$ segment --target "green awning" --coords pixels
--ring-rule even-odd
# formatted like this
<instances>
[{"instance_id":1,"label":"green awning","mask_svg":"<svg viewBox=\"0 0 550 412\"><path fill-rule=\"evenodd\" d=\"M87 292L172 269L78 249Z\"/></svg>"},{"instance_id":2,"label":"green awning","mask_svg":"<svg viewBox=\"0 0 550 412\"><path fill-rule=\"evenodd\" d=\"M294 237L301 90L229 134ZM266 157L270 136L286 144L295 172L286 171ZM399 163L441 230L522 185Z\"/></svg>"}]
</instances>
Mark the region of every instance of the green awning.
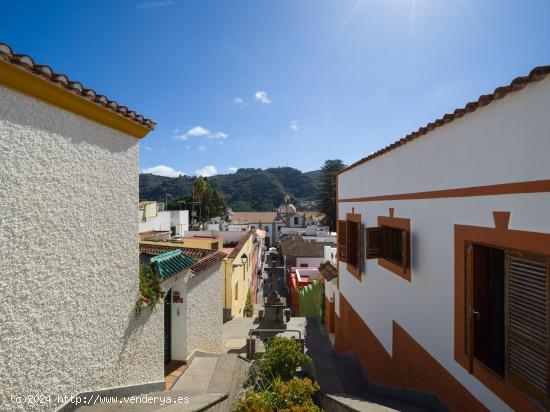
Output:
<instances>
[{"instance_id":1,"label":"green awning","mask_svg":"<svg viewBox=\"0 0 550 412\"><path fill-rule=\"evenodd\" d=\"M174 275L192 266L195 262L195 261L179 249L176 249L171 251L158 255L151 259L151 263L161 279L165 279Z\"/></svg>"}]
</instances>

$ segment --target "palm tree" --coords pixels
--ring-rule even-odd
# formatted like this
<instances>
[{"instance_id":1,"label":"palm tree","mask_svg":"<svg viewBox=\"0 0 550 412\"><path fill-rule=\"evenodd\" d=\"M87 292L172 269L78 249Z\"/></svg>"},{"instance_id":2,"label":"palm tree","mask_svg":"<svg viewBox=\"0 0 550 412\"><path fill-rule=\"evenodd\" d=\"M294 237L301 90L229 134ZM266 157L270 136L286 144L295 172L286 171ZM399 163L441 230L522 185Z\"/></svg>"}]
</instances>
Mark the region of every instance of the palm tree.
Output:
<instances>
[{"instance_id":1,"label":"palm tree","mask_svg":"<svg viewBox=\"0 0 550 412\"><path fill-rule=\"evenodd\" d=\"M193 195L197 198L199 202L202 202L203 199L209 188L207 180L203 176L199 176L195 181L193 184ZM200 217L199 219L199 223L202 219L202 204L200 203L199 206L200 207L199 212Z\"/></svg>"}]
</instances>

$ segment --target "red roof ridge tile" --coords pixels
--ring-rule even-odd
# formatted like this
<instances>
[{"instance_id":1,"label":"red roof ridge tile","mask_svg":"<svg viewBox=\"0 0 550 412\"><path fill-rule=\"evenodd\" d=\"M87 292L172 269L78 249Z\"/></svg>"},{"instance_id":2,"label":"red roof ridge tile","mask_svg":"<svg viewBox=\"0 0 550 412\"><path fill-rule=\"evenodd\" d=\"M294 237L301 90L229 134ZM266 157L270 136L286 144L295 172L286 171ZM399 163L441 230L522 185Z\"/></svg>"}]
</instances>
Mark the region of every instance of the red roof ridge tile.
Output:
<instances>
[{"instance_id":1,"label":"red roof ridge tile","mask_svg":"<svg viewBox=\"0 0 550 412\"><path fill-rule=\"evenodd\" d=\"M104 107L129 119L145 127L150 130L154 130L156 123L153 121L144 117L144 116L131 111L125 106L119 104L115 101L110 100L105 96L97 94L93 89L86 89L79 81L71 81L66 75L59 73L55 73L50 66L37 64L34 61L31 57L27 55L14 53L12 49L9 45L0 42L0 59L17 66L35 75L43 78L57 84L70 91L92 102Z\"/></svg>"},{"instance_id":2,"label":"red roof ridge tile","mask_svg":"<svg viewBox=\"0 0 550 412\"><path fill-rule=\"evenodd\" d=\"M234 258L238 256L241 250L249 239L254 233L256 229L251 229L246 235L242 237L234 248L228 256L228 258Z\"/></svg>"},{"instance_id":3,"label":"red roof ridge tile","mask_svg":"<svg viewBox=\"0 0 550 412\"><path fill-rule=\"evenodd\" d=\"M215 252L210 254L196 262L191 268L191 272L195 275L197 275L207 270L216 264L223 260L228 256L224 252L220 251Z\"/></svg>"}]
</instances>

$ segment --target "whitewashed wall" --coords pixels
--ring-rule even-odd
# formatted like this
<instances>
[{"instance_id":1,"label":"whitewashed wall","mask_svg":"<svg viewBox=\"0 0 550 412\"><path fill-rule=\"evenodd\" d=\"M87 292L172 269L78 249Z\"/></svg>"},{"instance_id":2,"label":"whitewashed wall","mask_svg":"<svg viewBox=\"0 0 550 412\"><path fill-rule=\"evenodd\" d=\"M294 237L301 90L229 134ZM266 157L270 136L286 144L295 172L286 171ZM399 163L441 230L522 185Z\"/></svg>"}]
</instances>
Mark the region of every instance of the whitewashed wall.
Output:
<instances>
[{"instance_id":1,"label":"whitewashed wall","mask_svg":"<svg viewBox=\"0 0 550 412\"><path fill-rule=\"evenodd\" d=\"M171 216L169 212L158 212L156 216L149 218L145 221L139 222L139 233L151 231L171 231Z\"/></svg>"},{"instance_id":2,"label":"whitewashed wall","mask_svg":"<svg viewBox=\"0 0 550 412\"><path fill-rule=\"evenodd\" d=\"M132 137L0 86L0 265L2 269L0 309L0 410L54 410L57 404L18 407L10 403L10 395L51 393L73 395L83 391L163 381L162 308L153 314L146 312L135 322L133 313L138 287L138 140Z\"/></svg>"},{"instance_id":3,"label":"whitewashed wall","mask_svg":"<svg viewBox=\"0 0 550 412\"><path fill-rule=\"evenodd\" d=\"M175 227L175 235L181 236L185 234L185 232L189 230L189 210L171 210L162 213L168 213L170 216L170 223L171 227Z\"/></svg>"},{"instance_id":4,"label":"whitewashed wall","mask_svg":"<svg viewBox=\"0 0 550 412\"><path fill-rule=\"evenodd\" d=\"M322 263L323 259L322 257L297 257L296 260L296 267L298 267L299 268L301 264L306 264L311 268L316 268Z\"/></svg>"},{"instance_id":5,"label":"whitewashed wall","mask_svg":"<svg viewBox=\"0 0 550 412\"><path fill-rule=\"evenodd\" d=\"M187 309L188 304L187 291L187 280L188 274L186 274L184 278L175 282L172 288L172 298L175 292L179 292L181 297L183 298L183 302L179 303L171 302L171 356L172 360L178 360L183 361L187 360L187 319L189 315Z\"/></svg>"},{"instance_id":6,"label":"whitewashed wall","mask_svg":"<svg viewBox=\"0 0 550 412\"><path fill-rule=\"evenodd\" d=\"M187 349L187 358L191 355L194 350L198 350L219 353L222 349L223 302L224 279L222 269L222 264L221 262L212 268L195 276L191 276L188 280L187 285L187 296L183 297L187 300Z\"/></svg>"},{"instance_id":7,"label":"whitewashed wall","mask_svg":"<svg viewBox=\"0 0 550 412\"><path fill-rule=\"evenodd\" d=\"M388 216L388 208L395 208L395 217L411 218L411 251L412 283L377 265L377 260L365 260L361 282L347 272L345 264L340 264L340 291L391 354L392 348L392 320L396 321L424 348L490 410L507 411L509 407L454 360L454 224L494 227L492 211L511 211L510 229L550 233L550 193L533 194L351 203L339 203L339 216L344 216L354 208L361 215L363 227L377 226L377 216ZM550 79L526 87L526 88L399 148L339 176L339 198L355 198L369 196L546 179L550 178L550 149L548 105L550 98Z\"/></svg>"},{"instance_id":8,"label":"whitewashed wall","mask_svg":"<svg viewBox=\"0 0 550 412\"><path fill-rule=\"evenodd\" d=\"M548 104L550 97L550 76L544 80L526 86L523 90L510 94L504 98L452 122L381 156L349 170L339 180L339 198L348 198L435 190L523 181L548 179L550 175L548 168L550 160L550 117L548 113Z\"/></svg>"}]
</instances>

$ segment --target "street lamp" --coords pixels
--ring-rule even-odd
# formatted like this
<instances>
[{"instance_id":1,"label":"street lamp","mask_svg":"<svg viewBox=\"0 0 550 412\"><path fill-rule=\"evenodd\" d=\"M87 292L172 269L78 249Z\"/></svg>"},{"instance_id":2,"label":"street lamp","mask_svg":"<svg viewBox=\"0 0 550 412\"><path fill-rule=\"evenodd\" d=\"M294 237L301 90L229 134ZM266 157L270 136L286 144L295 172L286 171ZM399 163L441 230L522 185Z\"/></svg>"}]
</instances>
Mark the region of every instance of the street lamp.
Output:
<instances>
[{"instance_id":1,"label":"street lamp","mask_svg":"<svg viewBox=\"0 0 550 412\"><path fill-rule=\"evenodd\" d=\"M245 267L248 261L248 256L244 253L241 258L241 262L242 262Z\"/></svg>"}]
</instances>

